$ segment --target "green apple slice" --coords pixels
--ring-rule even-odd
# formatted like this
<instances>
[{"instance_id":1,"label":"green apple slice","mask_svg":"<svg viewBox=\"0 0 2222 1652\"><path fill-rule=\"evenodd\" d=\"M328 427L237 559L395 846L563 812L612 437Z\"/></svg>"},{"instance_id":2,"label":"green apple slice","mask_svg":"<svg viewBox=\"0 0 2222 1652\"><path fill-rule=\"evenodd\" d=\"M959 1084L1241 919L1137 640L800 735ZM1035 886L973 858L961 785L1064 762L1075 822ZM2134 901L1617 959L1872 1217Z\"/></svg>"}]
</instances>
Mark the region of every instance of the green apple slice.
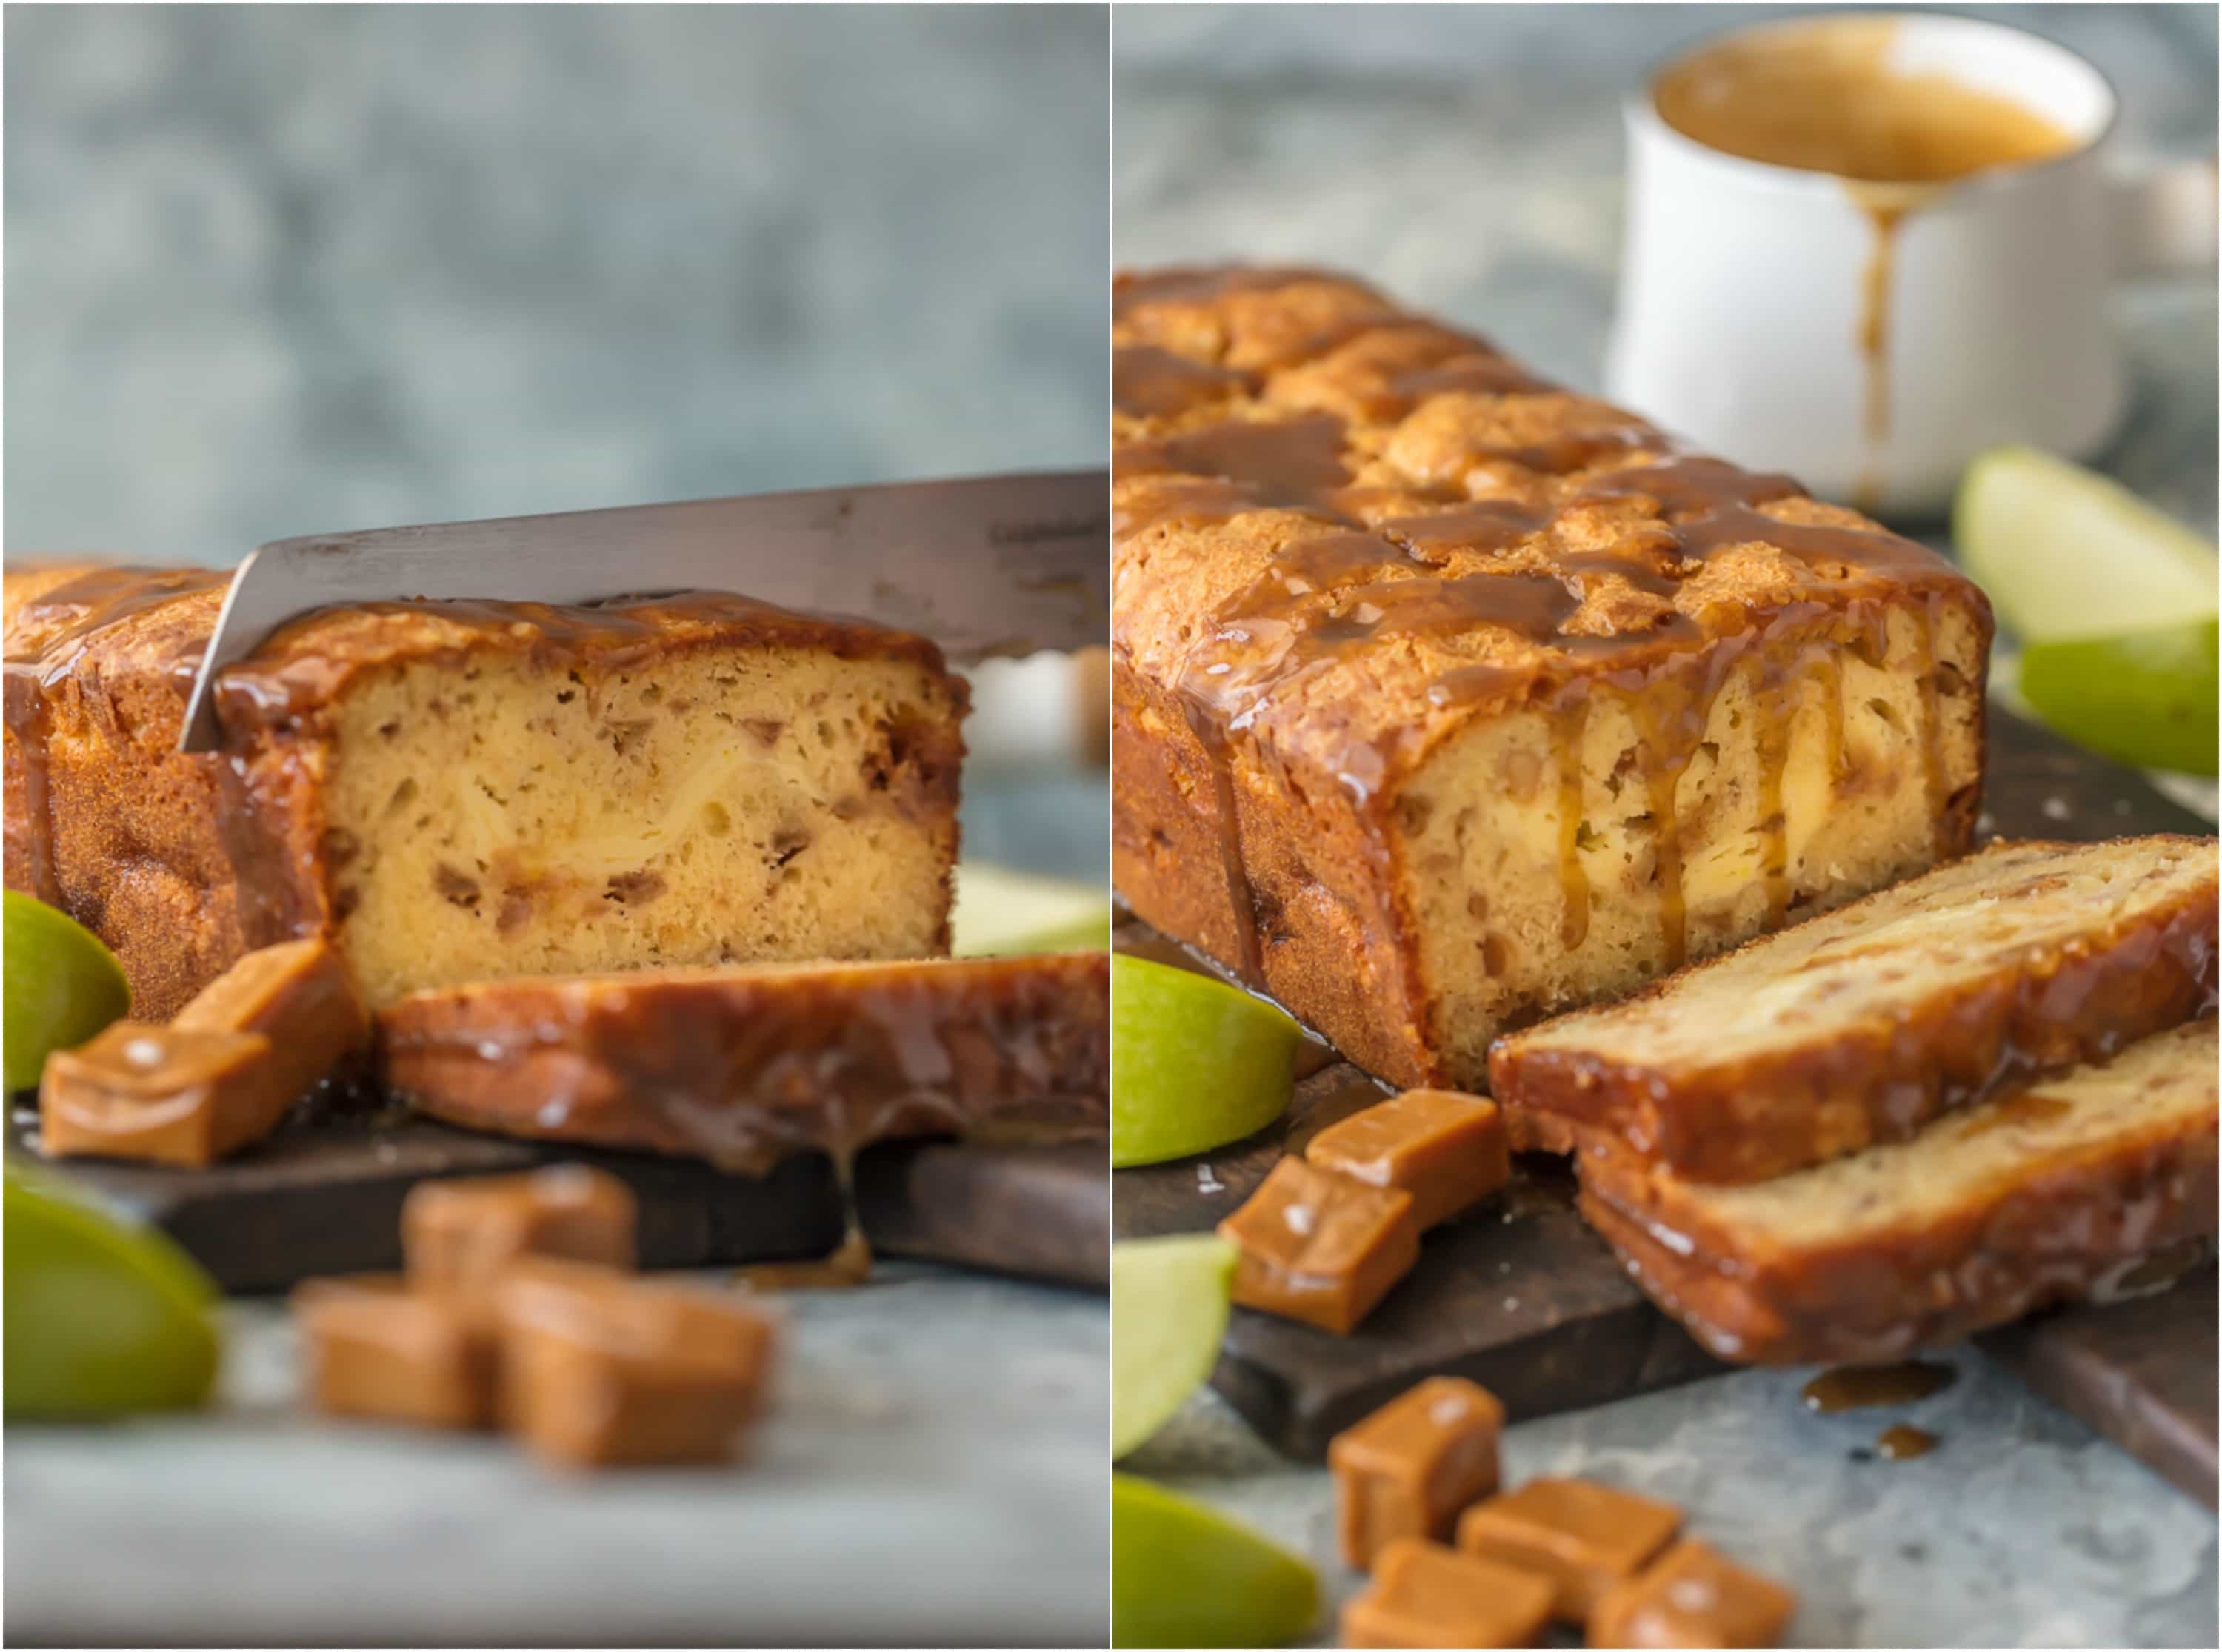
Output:
<instances>
[{"instance_id":1,"label":"green apple slice","mask_svg":"<svg viewBox=\"0 0 2222 1652\"><path fill-rule=\"evenodd\" d=\"M198 1405L207 1399L217 1371L217 1291L202 1270L166 1236L149 1228L127 1226L83 1200L51 1178L26 1173L11 1161L4 1182L4 1407L8 1418L90 1419Z\"/></svg>"},{"instance_id":2,"label":"green apple slice","mask_svg":"<svg viewBox=\"0 0 2222 1652\"><path fill-rule=\"evenodd\" d=\"M1216 1511L1146 1480L1116 1473L1113 1476L1112 1643L1118 1648L1257 1648L1286 1644L1304 1636L1319 1615L1318 1577L1311 1566Z\"/></svg>"},{"instance_id":3,"label":"green apple slice","mask_svg":"<svg viewBox=\"0 0 2222 1652\"><path fill-rule=\"evenodd\" d=\"M2025 643L2142 632L2213 618L2217 613L2217 562L2213 548L2197 535L2107 478L2025 447L1993 448L1976 460L1963 478L1954 508L1953 535L1967 568L1987 592L1998 611Z\"/></svg>"},{"instance_id":4,"label":"green apple slice","mask_svg":"<svg viewBox=\"0 0 2222 1652\"><path fill-rule=\"evenodd\" d=\"M2222 704L2222 672L2218 672L2218 623L2211 620L2106 637L2062 639L2030 644L2020 657L2019 693L2058 732L2094 751L2137 766L2214 775L2217 770L2218 704Z\"/></svg>"},{"instance_id":5,"label":"green apple slice","mask_svg":"<svg viewBox=\"0 0 2222 1652\"><path fill-rule=\"evenodd\" d=\"M92 934L60 910L28 895L11 891L4 894L4 982L0 982L0 1004L3 1004L4 1083L9 1092L36 1088L48 1053L83 1043L129 1011L130 989L116 956Z\"/></svg>"},{"instance_id":6,"label":"green apple slice","mask_svg":"<svg viewBox=\"0 0 2222 1652\"><path fill-rule=\"evenodd\" d=\"M957 868L956 900L951 921L953 953L962 957L1107 949L1112 911L1101 887L1043 878L982 863L966 862Z\"/></svg>"},{"instance_id":7,"label":"green apple slice","mask_svg":"<svg viewBox=\"0 0 2222 1652\"><path fill-rule=\"evenodd\" d=\"M1233 1246L1213 1233L1131 1241L1114 1246L1111 1276L1113 1323L1112 1455L1121 1457L1153 1436L1211 1373L1227 1323L1237 1253Z\"/></svg>"},{"instance_id":8,"label":"green apple slice","mask_svg":"<svg viewBox=\"0 0 2222 1652\"><path fill-rule=\"evenodd\" d=\"M1227 985L1189 971L1127 955L1112 958L1112 1163L1121 1168L1186 1156L1249 1136L1285 1111L1291 1098L1293 1059L1302 1032L1296 1023L1278 1009Z\"/></svg>"}]
</instances>

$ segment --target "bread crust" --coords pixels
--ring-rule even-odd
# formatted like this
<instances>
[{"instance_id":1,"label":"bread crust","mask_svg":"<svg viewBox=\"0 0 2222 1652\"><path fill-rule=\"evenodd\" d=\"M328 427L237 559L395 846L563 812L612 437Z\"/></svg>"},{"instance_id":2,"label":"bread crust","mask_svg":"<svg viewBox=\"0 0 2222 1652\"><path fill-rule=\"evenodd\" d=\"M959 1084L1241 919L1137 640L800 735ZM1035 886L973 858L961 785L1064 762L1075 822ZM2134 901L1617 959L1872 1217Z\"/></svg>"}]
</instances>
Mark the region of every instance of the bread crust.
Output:
<instances>
[{"instance_id":1,"label":"bread crust","mask_svg":"<svg viewBox=\"0 0 2222 1652\"><path fill-rule=\"evenodd\" d=\"M927 1135L1012 1140L1101 1139L1108 1126L1108 954L1080 954L890 963L781 965L509 981L417 992L379 1015L380 1068L388 1087L422 1111L455 1123L512 1135L706 1158L730 1168L756 1173L789 1152L819 1148L846 1155L880 1139Z\"/></svg>"},{"instance_id":2,"label":"bread crust","mask_svg":"<svg viewBox=\"0 0 2222 1652\"><path fill-rule=\"evenodd\" d=\"M67 910L116 950L132 985L135 1015L161 1019L251 948L334 930L340 921L323 798L334 758L336 712L356 683L413 665L447 669L506 656L592 679L707 651L773 647L914 663L937 679L953 715L907 733L922 788L915 806L937 823L953 863L963 690L930 641L866 623L789 612L734 595L700 592L570 609L523 602L394 602L319 611L288 623L217 679L222 749L188 755L175 748L193 675L211 634L229 574L223 570L73 564L9 570L5 581L5 817L7 884Z\"/></svg>"},{"instance_id":3,"label":"bread crust","mask_svg":"<svg viewBox=\"0 0 2222 1652\"><path fill-rule=\"evenodd\" d=\"M1849 1180L1810 1172L1761 1188L1765 1206L1675 1178L1597 1133L1585 1137L1579 1156L1581 1214L1614 1246L1637 1283L1720 1358L1750 1364L1883 1361L1953 1341L2049 1303L2116 1291L2141 1263L2195 1261L2217 1235L2217 1128L2214 1025L2211 1019L2170 1029L2117 1058L2135 1067L2087 1066L1945 1121ZM1865 1202L1899 1196L1899 1177L1937 1178L1949 1197L1911 1198L1897 1210ZM2056 1139L2047 1130L2095 1098L2107 1111ZM1798 1213L1788 1231L1780 1215L1786 1205Z\"/></svg>"},{"instance_id":4,"label":"bread crust","mask_svg":"<svg viewBox=\"0 0 2222 1652\"><path fill-rule=\"evenodd\" d=\"M1117 282L1114 626L1114 848L1115 882L1138 914L1269 992L1367 1069L1407 1085L1481 1086L1486 1034L1632 985L1628 962L1497 1002L1478 1038L1450 972L1487 967L1429 953L1425 904L1443 879L1423 859L1409 785L1472 730L1519 712L1568 719L1592 701L1624 696L1644 719L1641 777L1666 803L1656 873L1666 967L1772 925L1792 903L1828 904L1970 847L1981 769L1982 682L1993 622L1982 595L1945 561L1855 515L1811 501L1792 483L1690 454L1634 416L1546 385L1480 339L1413 316L1359 283L1319 271L1173 270ZM1953 733L1930 718L1928 803L1920 840L1854 882L1819 864L1805 885L1771 871L1766 907L1704 935L1684 935L1675 793L1723 684L1742 673L1774 706L1814 660L1871 648L1891 625L1929 650L1925 692L1949 702ZM1571 818L1560 862L1578 882ZM1780 808L1756 812L1762 830L1781 834Z\"/></svg>"},{"instance_id":5,"label":"bread crust","mask_svg":"<svg viewBox=\"0 0 2222 1652\"><path fill-rule=\"evenodd\" d=\"M1586 1186L1577 1199L1581 1215L1618 1253L1631 1280L1718 1359L1748 1365L1889 1362L1924 1349L1945 1347L2051 1304L2107 1294L2104 1287L2175 1247L2217 1236L2215 1121L2211 1113L2203 1129L2163 1140L2124 1144L2118 1153L2033 1174L2026 1186L1987 1209L1970 1209L1937 1228L1895 1236L1885 1244L1844 1248L1777 1261L1748 1261L1729 1248L1679 1254L1685 1236L1630 1216ZM2082 1246L2061 1248L2062 1232L2093 1232Z\"/></svg>"},{"instance_id":6,"label":"bread crust","mask_svg":"<svg viewBox=\"0 0 2222 1652\"><path fill-rule=\"evenodd\" d=\"M2135 913L2093 913L2091 927L2067 945L2033 950L2009 964L1928 994L1906 1013L1854 1015L1808 1039L1723 1060L1683 1064L1615 1059L1593 1048L1552 1046L1533 1032L1497 1040L1491 1054L1492 1092L1510 1111L1536 1123L1523 1139L1566 1150L1582 1131L1616 1136L1636 1154L1694 1181L1749 1182L1793 1171L1836 1154L1914 1136L1930 1118L2081 1063L2104 1060L2137 1039L2213 1011L2217 1001L2217 881L2213 841L2173 835L2137 841L2205 858L2207 874L2194 885ZM1690 993L1775 938L1766 937L1647 987L1603 1016L1636 1008L1668 992ZM2085 846L1999 841L1955 870L1971 872L1992 856L2077 852ZM1907 898L1904 888L1878 892L1818 922L1855 926L1865 910Z\"/></svg>"}]
</instances>

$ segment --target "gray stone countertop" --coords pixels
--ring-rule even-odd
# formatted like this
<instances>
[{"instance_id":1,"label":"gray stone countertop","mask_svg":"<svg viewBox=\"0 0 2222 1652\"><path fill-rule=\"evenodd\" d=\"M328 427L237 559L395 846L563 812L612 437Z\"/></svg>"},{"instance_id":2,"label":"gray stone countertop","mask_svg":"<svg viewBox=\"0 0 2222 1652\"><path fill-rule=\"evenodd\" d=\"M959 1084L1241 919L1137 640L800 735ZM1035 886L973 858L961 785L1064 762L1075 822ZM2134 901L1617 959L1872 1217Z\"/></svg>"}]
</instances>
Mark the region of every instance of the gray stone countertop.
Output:
<instances>
[{"instance_id":1,"label":"gray stone countertop","mask_svg":"<svg viewBox=\"0 0 2222 1652\"><path fill-rule=\"evenodd\" d=\"M562 1475L536 1467L505 1440L333 1423L298 1411L294 1339L279 1304L231 1304L222 1404L204 1416L95 1428L10 1425L6 1431L7 1642L16 1645L967 1645L1102 1646L1106 1631L1108 1317L1102 1298L915 1264L884 1263L863 1288L787 1296L790 1331L774 1406L731 1468Z\"/></svg>"},{"instance_id":2,"label":"gray stone countertop","mask_svg":"<svg viewBox=\"0 0 2222 1652\"><path fill-rule=\"evenodd\" d=\"M1216 260L1323 261L1365 274L1400 297L1485 330L1516 354L1578 387L1597 385L1612 299L1621 208L1619 98L1652 62L1707 30L1778 8L1684 6L1389 6L1125 8L1115 18L1114 250L1122 265ZM1694 1532L1801 1589L1793 1643L1813 1646L2213 1646L2217 1643L2216 1518L1966 1349L1952 1389L1911 1407L1814 1417L1798 1404L1802 1373L1747 1372L1510 1429L1507 1477L1582 1472L1681 1503ZM2216 510L2216 287L2210 278L2124 288L2118 322L2137 379L2133 410L2104 464L2147 497L2211 532ZM2123 153L2156 157L2212 153L2216 126L2215 15L2206 8L2120 5L1980 8L2068 42L2106 69L2124 96ZM1328 1477L1277 1456L1208 1392L1127 1464L1224 1506L1319 1562L1334 1601L1363 1581L1335 1561ZM1933 1431L1943 1443L1928 1457L1899 1463L1852 1455L1900 1419ZM2212 785L2170 788L2212 815Z\"/></svg>"}]
</instances>

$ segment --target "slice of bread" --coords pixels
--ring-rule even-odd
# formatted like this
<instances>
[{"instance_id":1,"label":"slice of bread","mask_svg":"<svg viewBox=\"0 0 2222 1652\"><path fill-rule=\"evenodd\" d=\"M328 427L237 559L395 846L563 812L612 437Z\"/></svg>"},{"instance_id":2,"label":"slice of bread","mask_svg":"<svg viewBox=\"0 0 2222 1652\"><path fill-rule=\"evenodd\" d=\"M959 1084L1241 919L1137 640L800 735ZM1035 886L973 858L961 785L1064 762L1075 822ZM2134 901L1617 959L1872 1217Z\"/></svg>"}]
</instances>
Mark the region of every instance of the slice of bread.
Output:
<instances>
[{"instance_id":1,"label":"slice of bread","mask_svg":"<svg viewBox=\"0 0 2222 1652\"><path fill-rule=\"evenodd\" d=\"M1498 1041L1491 1055L1493 1093L1513 1116L1548 1120L1515 1130L1523 1145L1602 1131L1688 1180L1719 1182L1759 1181L1880 1142L1905 1140L1936 1116L2081 1061L2103 1059L2135 1040L2210 1011L2216 1002L2217 854L2213 839L2158 835L2098 843L2005 842L1667 979L1620 1004L1572 1014Z\"/></svg>"},{"instance_id":2,"label":"slice of bread","mask_svg":"<svg viewBox=\"0 0 2222 1652\"><path fill-rule=\"evenodd\" d=\"M1933 1121L1915 1136L1758 1185L1727 1187L1692 1183L1639 1159L1607 1137L1587 1140L1579 1156L1582 1212L1617 1249L1640 1286L1721 1359L1759 1364L1893 1360L1918 1347L1946 1343L2052 1301L2118 1293L2172 1276L2165 1262L2188 1262L2217 1232L2217 1029L2211 1017L2150 1036L2112 1058ZM2157 1279L2135 1277L2147 1262Z\"/></svg>"},{"instance_id":3,"label":"slice of bread","mask_svg":"<svg viewBox=\"0 0 2222 1652\"><path fill-rule=\"evenodd\" d=\"M930 1135L1034 1141L1101 1137L1108 1126L1108 954L1102 953L937 961L766 965L508 980L417 992L379 1014L381 1067L388 1087L424 1111L457 1124L507 1134L701 1157L737 1171L760 1172L790 1152L822 1148L844 1155L880 1139Z\"/></svg>"}]
</instances>

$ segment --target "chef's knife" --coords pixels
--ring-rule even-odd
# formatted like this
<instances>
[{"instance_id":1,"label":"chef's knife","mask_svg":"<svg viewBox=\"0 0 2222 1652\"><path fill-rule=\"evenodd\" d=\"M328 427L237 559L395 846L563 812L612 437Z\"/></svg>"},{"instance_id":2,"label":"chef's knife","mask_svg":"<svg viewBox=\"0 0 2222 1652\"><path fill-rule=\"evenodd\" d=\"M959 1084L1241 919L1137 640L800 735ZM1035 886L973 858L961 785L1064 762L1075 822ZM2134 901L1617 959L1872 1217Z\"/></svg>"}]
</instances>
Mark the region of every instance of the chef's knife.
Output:
<instances>
[{"instance_id":1,"label":"chef's knife","mask_svg":"<svg viewBox=\"0 0 2222 1652\"><path fill-rule=\"evenodd\" d=\"M854 616L931 636L957 662L1102 645L1108 629L1108 480L1102 470L870 485L303 537L271 542L250 553L235 573L194 683L179 748L206 753L221 745L211 684L217 671L245 656L284 621L326 605L417 598L511 599L564 604L695 589L726 591L793 609Z\"/></svg>"}]
</instances>

